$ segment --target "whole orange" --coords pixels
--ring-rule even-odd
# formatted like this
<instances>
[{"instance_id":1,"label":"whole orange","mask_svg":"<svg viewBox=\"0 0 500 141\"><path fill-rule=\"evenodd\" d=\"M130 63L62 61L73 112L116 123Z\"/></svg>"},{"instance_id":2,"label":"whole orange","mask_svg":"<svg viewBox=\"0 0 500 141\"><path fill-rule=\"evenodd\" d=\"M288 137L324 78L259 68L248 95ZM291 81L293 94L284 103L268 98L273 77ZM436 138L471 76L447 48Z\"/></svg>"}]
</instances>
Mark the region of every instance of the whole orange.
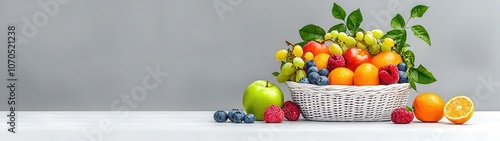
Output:
<instances>
[{"instance_id":1,"label":"whole orange","mask_svg":"<svg viewBox=\"0 0 500 141\"><path fill-rule=\"evenodd\" d=\"M385 51L376 55L372 58L371 63L375 65L378 69L379 68L383 66L386 66L390 64L392 64L396 66L400 63L402 62L402 57L398 54L396 52L390 51Z\"/></svg>"},{"instance_id":2,"label":"whole orange","mask_svg":"<svg viewBox=\"0 0 500 141\"><path fill-rule=\"evenodd\" d=\"M353 85L353 82L354 74L350 69L343 67L339 67L337 68L336 68L330 72L328 78L330 86L331 85Z\"/></svg>"},{"instance_id":3,"label":"whole orange","mask_svg":"<svg viewBox=\"0 0 500 141\"><path fill-rule=\"evenodd\" d=\"M325 53L321 53L319 54L315 56L314 56L313 60L315 61L316 65L316 66L318 69L319 70L324 69L322 68L327 68L328 60L330 56L330 55Z\"/></svg>"},{"instance_id":4,"label":"whole orange","mask_svg":"<svg viewBox=\"0 0 500 141\"><path fill-rule=\"evenodd\" d=\"M417 119L423 122L437 122L443 118L444 114L444 108L445 104L441 97L438 95L434 93L421 93L415 98L413 102L414 114Z\"/></svg>"},{"instance_id":5,"label":"whole orange","mask_svg":"<svg viewBox=\"0 0 500 141\"><path fill-rule=\"evenodd\" d=\"M379 85L380 83L378 73L378 68L374 65L370 63L364 63L360 65L359 65L354 72L354 85L360 86L371 85Z\"/></svg>"}]
</instances>

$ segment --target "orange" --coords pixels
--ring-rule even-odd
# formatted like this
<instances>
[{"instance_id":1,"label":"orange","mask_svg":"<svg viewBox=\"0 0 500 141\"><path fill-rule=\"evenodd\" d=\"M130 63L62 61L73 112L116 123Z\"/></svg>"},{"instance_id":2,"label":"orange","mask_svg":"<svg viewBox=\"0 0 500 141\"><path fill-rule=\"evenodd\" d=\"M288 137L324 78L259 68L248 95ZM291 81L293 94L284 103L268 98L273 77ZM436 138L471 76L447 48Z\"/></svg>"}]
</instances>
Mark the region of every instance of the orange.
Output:
<instances>
[{"instance_id":1,"label":"orange","mask_svg":"<svg viewBox=\"0 0 500 141\"><path fill-rule=\"evenodd\" d=\"M330 56L330 55L325 53L321 53L319 54L315 56L314 56L313 60L315 61L316 65L316 66L318 69L319 70L324 69L322 68L327 68L328 60Z\"/></svg>"},{"instance_id":2,"label":"orange","mask_svg":"<svg viewBox=\"0 0 500 141\"><path fill-rule=\"evenodd\" d=\"M434 93L421 93L415 98L413 102L414 112L415 117L419 120L423 122L437 122L442 119L444 112L444 108L445 104L440 96Z\"/></svg>"},{"instance_id":3,"label":"orange","mask_svg":"<svg viewBox=\"0 0 500 141\"><path fill-rule=\"evenodd\" d=\"M386 66L390 64L396 65L402 62L402 57L398 54L396 52L390 51L385 51L376 55L372 58L371 63L375 65L378 69L379 68L383 66Z\"/></svg>"},{"instance_id":4,"label":"orange","mask_svg":"<svg viewBox=\"0 0 500 141\"><path fill-rule=\"evenodd\" d=\"M379 85L380 83L378 73L378 68L374 65L370 63L364 63L360 65L359 65L354 72L354 85L360 86L369 85Z\"/></svg>"},{"instance_id":5,"label":"orange","mask_svg":"<svg viewBox=\"0 0 500 141\"><path fill-rule=\"evenodd\" d=\"M337 68L336 68L330 72L328 78L330 86L331 85L353 85L353 82L354 74L350 69L343 67L339 67Z\"/></svg>"},{"instance_id":6,"label":"orange","mask_svg":"<svg viewBox=\"0 0 500 141\"><path fill-rule=\"evenodd\" d=\"M474 112L474 105L472 101L469 97L465 96L456 96L449 100L446 104L444 110L444 114L447 119L451 122L457 124L462 124L469 120L472 116Z\"/></svg>"}]
</instances>

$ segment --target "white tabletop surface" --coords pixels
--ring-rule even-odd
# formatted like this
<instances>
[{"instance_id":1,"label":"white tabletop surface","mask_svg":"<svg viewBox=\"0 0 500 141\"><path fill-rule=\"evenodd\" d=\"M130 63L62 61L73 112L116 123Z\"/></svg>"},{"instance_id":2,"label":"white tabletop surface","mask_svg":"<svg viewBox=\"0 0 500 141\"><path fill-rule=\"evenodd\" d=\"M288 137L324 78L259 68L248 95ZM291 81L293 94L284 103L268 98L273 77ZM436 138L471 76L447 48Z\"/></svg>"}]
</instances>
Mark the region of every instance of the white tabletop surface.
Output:
<instances>
[{"instance_id":1,"label":"white tabletop surface","mask_svg":"<svg viewBox=\"0 0 500 141\"><path fill-rule=\"evenodd\" d=\"M67 111L69 112L53 111L34 112L28 111L17 112L16 127L16 134L7 131L8 125L6 124L7 118L2 116L2 131L0 131L0 141L110 141L114 141L173 140L201 140L232 141L287 141L298 140L302 141L331 140L396 141L406 140L411 141L484 141L488 140L500 141L500 111L494 112L476 111L472 119L463 125L453 125L445 117L438 123L421 123L415 119L413 123L404 125L397 125L390 122L323 122L307 121L303 119L299 121L285 121L279 124L269 124L259 121L252 124L237 123L216 123L213 119L213 111L162 111L140 112L97 112L91 111L81 112ZM0 115L7 115L3 110Z\"/></svg>"}]
</instances>

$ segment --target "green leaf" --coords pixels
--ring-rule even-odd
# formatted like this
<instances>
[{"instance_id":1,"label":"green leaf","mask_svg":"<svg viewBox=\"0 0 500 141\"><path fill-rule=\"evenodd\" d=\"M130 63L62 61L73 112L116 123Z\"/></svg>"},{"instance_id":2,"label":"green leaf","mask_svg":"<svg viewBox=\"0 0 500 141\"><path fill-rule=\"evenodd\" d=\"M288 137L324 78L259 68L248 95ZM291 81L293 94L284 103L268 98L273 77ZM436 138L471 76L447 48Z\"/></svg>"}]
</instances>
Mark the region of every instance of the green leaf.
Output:
<instances>
[{"instance_id":1,"label":"green leaf","mask_svg":"<svg viewBox=\"0 0 500 141\"><path fill-rule=\"evenodd\" d=\"M337 30L339 32L346 32L345 24L344 23L340 23L340 24L335 25L331 27L328 31L329 32L334 31L332 30Z\"/></svg>"},{"instance_id":2,"label":"green leaf","mask_svg":"<svg viewBox=\"0 0 500 141\"><path fill-rule=\"evenodd\" d=\"M381 38L383 39L387 38L398 39L401 35L403 32L403 30L399 29L394 29L389 31Z\"/></svg>"},{"instance_id":3,"label":"green leaf","mask_svg":"<svg viewBox=\"0 0 500 141\"><path fill-rule=\"evenodd\" d=\"M408 106L405 106L406 110L410 112L413 112L412 108Z\"/></svg>"},{"instance_id":4,"label":"green leaf","mask_svg":"<svg viewBox=\"0 0 500 141\"><path fill-rule=\"evenodd\" d=\"M425 28L421 25L415 25L411 27L411 29L416 37L420 38L421 39L426 42L430 47L431 45L431 41L428 33Z\"/></svg>"},{"instance_id":5,"label":"green leaf","mask_svg":"<svg viewBox=\"0 0 500 141\"><path fill-rule=\"evenodd\" d=\"M332 9L332 13L333 17L340 20L344 20L346 15L346 13L344 9L340 6L338 4L334 3L334 5Z\"/></svg>"},{"instance_id":6,"label":"green leaf","mask_svg":"<svg viewBox=\"0 0 500 141\"><path fill-rule=\"evenodd\" d=\"M299 32L300 36L303 40L304 41L312 41L318 39L324 39L325 32L322 28L318 26L313 24L309 24L300 29Z\"/></svg>"},{"instance_id":7,"label":"green leaf","mask_svg":"<svg viewBox=\"0 0 500 141\"><path fill-rule=\"evenodd\" d=\"M358 28L354 31L357 32L365 32L365 30L361 28Z\"/></svg>"},{"instance_id":8,"label":"green leaf","mask_svg":"<svg viewBox=\"0 0 500 141\"><path fill-rule=\"evenodd\" d=\"M405 43L403 47L411 47L409 44Z\"/></svg>"},{"instance_id":9,"label":"green leaf","mask_svg":"<svg viewBox=\"0 0 500 141\"><path fill-rule=\"evenodd\" d=\"M413 68L415 59L415 57L414 53L410 50L405 50L407 51L403 51L402 55L404 63L409 67L407 68Z\"/></svg>"},{"instance_id":10,"label":"green leaf","mask_svg":"<svg viewBox=\"0 0 500 141\"><path fill-rule=\"evenodd\" d=\"M405 25L405 22L403 18L400 14L397 14L391 21L391 27L395 29L404 29Z\"/></svg>"},{"instance_id":11,"label":"green leaf","mask_svg":"<svg viewBox=\"0 0 500 141\"><path fill-rule=\"evenodd\" d=\"M411 14L410 18L414 18L418 17L418 18L422 17L429 7L429 6L422 5L418 5L414 7L411 10Z\"/></svg>"},{"instance_id":12,"label":"green leaf","mask_svg":"<svg viewBox=\"0 0 500 141\"><path fill-rule=\"evenodd\" d=\"M358 7L358 9L350 13L348 17L347 18L347 29L351 31L354 31L359 28L360 25L363 20L363 18L360 10Z\"/></svg>"},{"instance_id":13,"label":"green leaf","mask_svg":"<svg viewBox=\"0 0 500 141\"><path fill-rule=\"evenodd\" d=\"M295 45L300 45L302 47L310 41L301 41L303 42L295 43Z\"/></svg>"},{"instance_id":14,"label":"green leaf","mask_svg":"<svg viewBox=\"0 0 500 141\"><path fill-rule=\"evenodd\" d=\"M407 35L406 30L402 30L402 32L400 38L397 38L396 40L397 46L396 50L399 54L406 43L407 37Z\"/></svg>"},{"instance_id":15,"label":"green leaf","mask_svg":"<svg viewBox=\"0 0 500 141\"><path fill-rule=\"evenodd\" d=\"M410 85L412 88L413 89L418 92L416 85L414 81L410 79L409 81Z\"/></svg>"},{"instance_id":16,"label":"green leaf","mask_svg":"<svg viewBox=\"0 0 500 141\"><path fill-rule=\"evenodd\" d=\"M278 72L273 72L272 75L277 77L280 73Z\"/></svg>"},{"instance_id":17,"label":"green leaf","mask_svg":"<svg viewBox=\"0 0 500 141\"><path fill-rule=\"evenodd\" d=\"M418 68L410 68L408 73L408 77L415 82L421 84L428 84L432 83L436 81L436 79L431 72L429 72L426 68L421 65L420 64Z\"/></svg>"}]
</instances>

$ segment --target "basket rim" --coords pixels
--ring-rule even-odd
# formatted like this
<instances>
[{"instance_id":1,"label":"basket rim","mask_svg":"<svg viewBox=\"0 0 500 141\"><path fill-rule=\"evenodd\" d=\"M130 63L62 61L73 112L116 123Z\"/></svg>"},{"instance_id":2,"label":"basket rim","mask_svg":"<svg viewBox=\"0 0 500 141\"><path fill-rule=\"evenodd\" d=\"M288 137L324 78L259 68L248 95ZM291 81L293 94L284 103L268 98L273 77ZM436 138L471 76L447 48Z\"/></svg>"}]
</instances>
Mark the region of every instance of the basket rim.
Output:
<instances>
[{"instance_id":1,"label":"basket rim","mask_svg":"<svg viewBox=\"0 0 500 141\"><path fill-rule=\"evenodd\" d=\"M321 86L313 84L298 83L296 82L290 81L286 81L285 83L289 88L291 84L292 85L296 85L301 86L299 85L305 86L317 88L373 88L390 87L408 86L411 84L407 83L398 83L387 85L376 85L364 86L346 85L325 85Z\"/></svg>"}]
</instances>

